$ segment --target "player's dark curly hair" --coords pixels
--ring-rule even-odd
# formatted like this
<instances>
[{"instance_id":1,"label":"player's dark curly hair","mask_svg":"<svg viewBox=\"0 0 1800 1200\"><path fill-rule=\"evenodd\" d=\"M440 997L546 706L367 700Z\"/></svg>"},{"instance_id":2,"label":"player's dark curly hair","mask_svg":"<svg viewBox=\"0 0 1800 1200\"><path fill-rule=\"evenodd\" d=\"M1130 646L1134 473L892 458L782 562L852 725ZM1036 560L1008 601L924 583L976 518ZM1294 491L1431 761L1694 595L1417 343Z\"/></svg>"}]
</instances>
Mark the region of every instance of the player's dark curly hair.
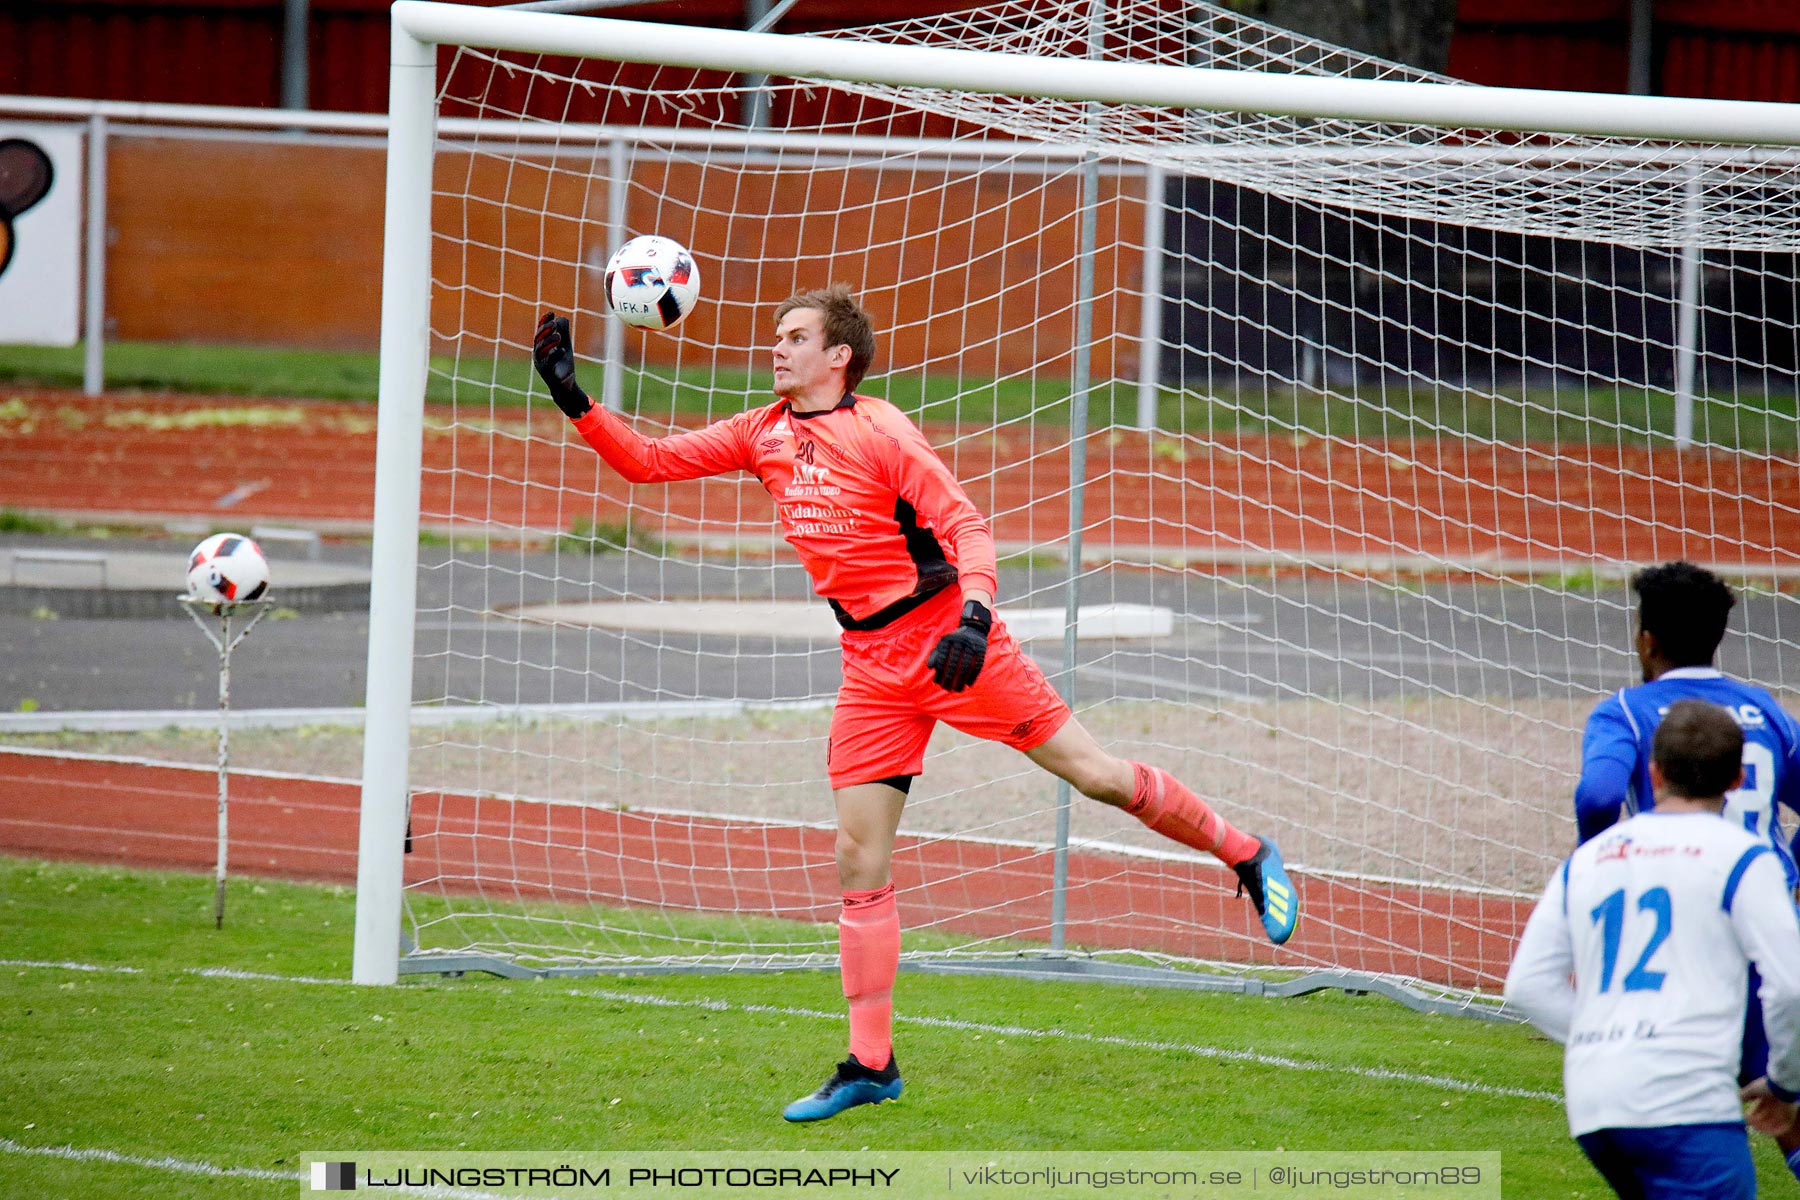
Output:
<instances>
[{"instance_id":1,"label":"player's dark curly hair","mask_svg":"<svg viewBox=\"0 0 1800 1200\"><path fill-rule=\"evenodd\" d=\"M857 303L848 284L838 283L826 288L800 292L783 301L776 309L775 320L777 324L790 312L797 309L813 309L820 312L826 350L838 345L850 346L851 355L846 372L846 385L852 392L861 383L874 357L875 339L871 318Z\"/></svg>"},{"instance_id":2,"label":"player's dark curly hair","mask_svg":"<svg viewBox=\"0 0 1800 1200\"><path fill-rule=\"evenodd\" d=\"M1671 704L1654 733L1651 752L1652 761L1658 766L1669 789L1679 796L1696 799L1718 798L1735 786L1741 769L1744 738L1736 721L1723 707L1703 700L1682 700Z\"/></svg>"},{"instance_id":3,"label":"player's dark curly hair","mask_svg":"<svg viewBox=\"0 0 1800 1200\"><path fill-rule=\"evenodd\" d=\"M1690 563L1678 561L1645 568L1633 575L1630 585L1639 598L1638 626L1652 635L1662 656L1676 667L1710 666L1724 633L1735 599L1730 587L1710 571Z\"/></svg>"}]
</instances>

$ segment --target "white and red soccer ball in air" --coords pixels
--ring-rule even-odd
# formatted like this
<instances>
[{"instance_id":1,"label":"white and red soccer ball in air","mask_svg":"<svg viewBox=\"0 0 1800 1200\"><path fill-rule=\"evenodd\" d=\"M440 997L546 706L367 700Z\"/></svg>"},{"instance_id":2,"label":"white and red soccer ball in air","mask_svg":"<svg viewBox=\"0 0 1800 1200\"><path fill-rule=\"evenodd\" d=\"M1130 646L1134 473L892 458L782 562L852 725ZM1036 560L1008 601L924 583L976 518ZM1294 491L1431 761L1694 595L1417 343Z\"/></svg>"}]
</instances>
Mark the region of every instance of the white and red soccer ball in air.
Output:
<instances>
[{"instance_id":1,"label":"white and red soccer ball in air","mask_svg":"<svg viewBox=\"0 0 1800 1200\"><path fill-rule=\"evenodd\" d=\"M209 537L194 548L189 557L187 576L188 595L194 599L214 606L215 611L224 606L260 599L266 594L270 581L270 571L266 558L252 539L236 533L220 533Z\"/></svg>"},{"instance_id":2,"label":"white and red soccer ball in air","mask_svg":"<svg viewBox=\"0 0 1800 1200\"><path fill-rule=\"evenodd\" d=\"M688 250L671 238L648 234L628 240L609 260L604 271L604 291L609 306L626 324L660 331L674 326L696 307L701 281L696 262Z\"/></svg>"}]
</instances>

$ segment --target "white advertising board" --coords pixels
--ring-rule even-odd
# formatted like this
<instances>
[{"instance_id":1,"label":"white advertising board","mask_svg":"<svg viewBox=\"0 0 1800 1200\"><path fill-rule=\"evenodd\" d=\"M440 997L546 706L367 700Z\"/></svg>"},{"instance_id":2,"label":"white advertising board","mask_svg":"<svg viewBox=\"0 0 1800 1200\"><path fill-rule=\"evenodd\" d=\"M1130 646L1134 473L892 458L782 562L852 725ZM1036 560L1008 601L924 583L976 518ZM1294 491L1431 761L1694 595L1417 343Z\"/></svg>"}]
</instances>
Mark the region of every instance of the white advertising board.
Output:
<instances>
[{"instance_id":1,"label":"white advertising board","mask_svg":"<svg viewBox=\"0 0 1800 1200\"><path fill-rule=\"evenodd\" d=\"M0 122L0 344L75 345L80 333L81 238L83 201L84 133L78 126Z\"/></svg>"}]
</instances>

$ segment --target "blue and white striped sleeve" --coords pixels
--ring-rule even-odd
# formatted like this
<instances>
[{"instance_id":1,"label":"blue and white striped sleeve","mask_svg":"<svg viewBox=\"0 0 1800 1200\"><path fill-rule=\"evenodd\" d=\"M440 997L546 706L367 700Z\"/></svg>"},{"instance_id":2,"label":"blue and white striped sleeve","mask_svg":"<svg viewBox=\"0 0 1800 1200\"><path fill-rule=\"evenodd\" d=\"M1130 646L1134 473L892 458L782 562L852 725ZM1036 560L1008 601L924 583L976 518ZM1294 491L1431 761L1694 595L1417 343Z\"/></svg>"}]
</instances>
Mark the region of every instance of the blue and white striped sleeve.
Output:
<instances>
[{"instance_id":1,"label":"blue and white striped sleeve","mask_svg":"<svg viewBox=\"0 0 1800 1200\"><path fill-rule=\"evenodd\" d=\"M1721 902L1748 957L1754 962L1761 979L1760 992L1769 1051L1767 1072L1770 1090L1785 1101L1793 1101L1800 1092L1800 922L1779 861L1767 845L1747 849L1728 876Z\"/></svg>"},{"instance_id":2,"label":"blue and white striped sleeve","mask_svg":"<svg viewBox=\"0 0 1800 1200\"><path fill-rule=\"evenodd\" d=\"M1508 1006L1558 1043L1566 1043L1574 1012L1576 994L1570 978L1573 970L1573 948L1566 910L1567 861L1555 872L1527 922L1505 980L1504 997Z\"/></svg>"}]
</instances>

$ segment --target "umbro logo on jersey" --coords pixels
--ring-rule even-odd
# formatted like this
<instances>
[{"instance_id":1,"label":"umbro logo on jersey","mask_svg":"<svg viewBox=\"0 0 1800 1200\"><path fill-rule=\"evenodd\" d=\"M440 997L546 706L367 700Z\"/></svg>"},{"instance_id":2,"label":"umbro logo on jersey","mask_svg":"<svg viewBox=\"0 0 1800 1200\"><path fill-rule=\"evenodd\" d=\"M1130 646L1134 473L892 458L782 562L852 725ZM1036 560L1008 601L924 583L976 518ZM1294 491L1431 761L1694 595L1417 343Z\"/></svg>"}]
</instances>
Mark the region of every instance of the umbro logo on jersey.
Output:
<instances>
[{"instance_id":1,"label":"umbro logo on jersey","mask_svg":"<svg viewBox=\"0 0 1800 1200\"><path fill-rule=\"evenodd\" d=\"M783 437L793 437L793 429L784 413L770 429L771 437L759 443L761 449L773 451L780 449L783 444Z\"/></svg>"}]
</instances>

